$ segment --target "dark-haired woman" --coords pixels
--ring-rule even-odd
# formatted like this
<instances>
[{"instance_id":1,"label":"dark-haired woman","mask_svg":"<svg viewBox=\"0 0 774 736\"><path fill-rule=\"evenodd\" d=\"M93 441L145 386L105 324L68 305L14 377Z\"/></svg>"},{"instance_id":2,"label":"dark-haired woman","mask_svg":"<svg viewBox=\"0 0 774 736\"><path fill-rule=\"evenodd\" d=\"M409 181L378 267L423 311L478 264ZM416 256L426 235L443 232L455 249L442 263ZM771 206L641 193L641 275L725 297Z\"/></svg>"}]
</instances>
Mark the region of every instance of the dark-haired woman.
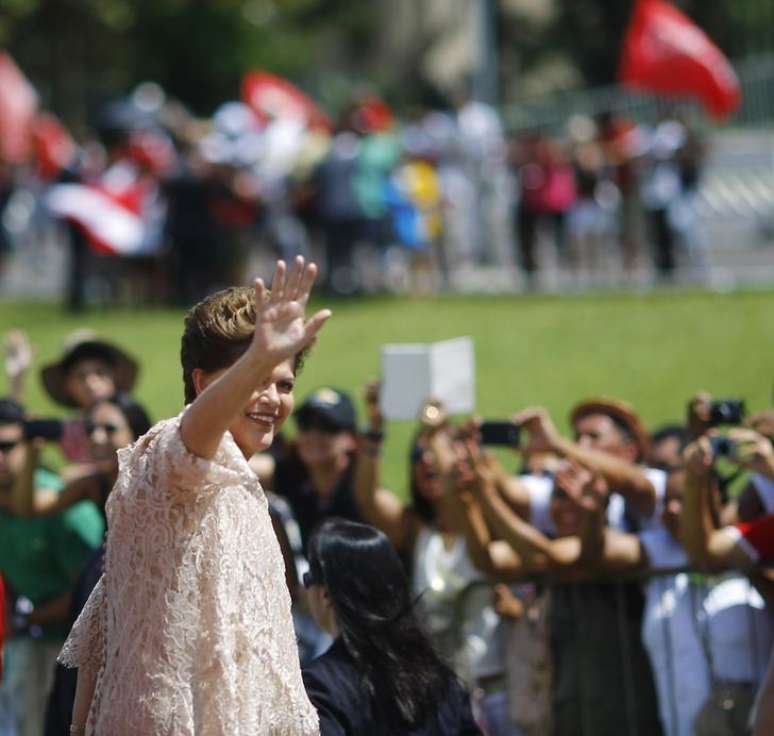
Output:
<instances>
[{"instance_id":1,"label":"dark-haired woman","mask_svg":"<svg viewBox=\"0 0 774 736\"><path fill-rule=\"evenodd\" d=\"M321 736L351 736L362 734L373 736L471 736L481 734L473 718L468 695L450 668L441 661L418 623L407 577L398 553L385 534L370 526L338 519L329 519L314 533L309 546L309 569L304 581L309 593L310 608L319 625L335 637L334 645L303 672L304 684L320 718Z\"/></svg>"},{"instance_id":2,"label":"dark-haired woman","mask_svg":"<svg viewBox=\"0 0 774 736\"><path fill-rule=\"evenodd\" d=\"M367 388L365 397L371 430L363 436L356 477L357 500L364 518L385 533L403 557L410 560L412 591L421 598L419 611L437 649L476 694L476 714L487 736L517 736L518 731L509 719L505 670L505 629L495 610L493 586L480 571L488 567L489 561L480 557L481 546L467 544L465 523L461 515L459 497L448 492L446 472L456 460L451 431L447 425L443 407L428 402L423 411L420 431L412 447L410 461L410 503L406 504L393 492L380 486L380 451L382 419L378 406L378 387L374 383Z\"/></svg>"},{"instance_id":3,"label":"dark-haired woman","mask_svg":"<svg viewBox=\"0 0 774 736\"><path fill-rule=\"evenodd\" d=\"M151 422L143 406L128 394L119 393L109 398L98 400L87 412L84 421L84 426L88 440L89 461L81 466L74 466L70 481L62 491L37 491L33 498L28 499L29 508L22 510L25 515L46 515L60 512L83 500L92 500L104 515L107 496L117 478L119 469L117 453L119 449L129 446L150 429Z\"/></svg>"}]
</instances>

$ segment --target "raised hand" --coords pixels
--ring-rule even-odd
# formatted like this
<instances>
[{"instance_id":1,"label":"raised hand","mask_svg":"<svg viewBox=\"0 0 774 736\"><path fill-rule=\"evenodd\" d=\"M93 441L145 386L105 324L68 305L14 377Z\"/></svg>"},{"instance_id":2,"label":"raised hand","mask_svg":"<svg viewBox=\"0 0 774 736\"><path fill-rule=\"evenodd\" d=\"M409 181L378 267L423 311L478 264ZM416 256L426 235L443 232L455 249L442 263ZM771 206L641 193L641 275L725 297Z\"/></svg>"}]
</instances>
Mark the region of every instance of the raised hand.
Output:
<instances>
[{"instance_id":1,"label":"raised hand","mask_svg":"<svg viewBox=\"0 0 774 736\"><path fill-rule=\"evenodd\" d=\"M376 432L381 432L383 425L383 417L380 407L380 393L381 383L378 379L370 381L364 388L363 396L369 431Z\"/></svg>"},{"instance_id":2,"label":"raised hand","mask_svg":"<svg viewBox=\"0 0 774 736\"><path fill-rule=\"evenodd\" d=\"M24 383L32 361L32 349L26 334L20 330L10 330L7 335L5 341L5 369L9 384L11 397L23 404Z\"/></svg>"},{"instance_id":3,"label":"raised hand","mask_svg":"<svg viewBox=\"0 0 774 736\"><path fill-rule=\"evenodd\" d=\"M330 310L321 310L307 321L305 311L317 273L317 267L314 263L306 265L303 257L297 256L289 273L283 260L278 260L269 295L262 279L255 280L256 310L256 327L250 349L275 365L293 357L309 346L331 314Z\"/></svg>"},{"instance_id":4,"label":"raised hand","mask_svg":"<svg viewBox=\"0 0 774 736\"><path fill-rule=\"evenodd\" d=\"M19 330L11 330L7 334L5 342L5 369L9 379L14 379L20 375L27 372L31 364L32 358L32 350L27 337L23 331Z\"/></svg>"},{"instance_id":5,"label":"raised hand","mask_svg":"<svg viewBox=\"0 0 774 736\"><path fill-rule=\"evenodd\" d=\"M554 425L548 412L544 408L536 407L526 409L513 416L512 420L516 425L524 428L530 435L529 445L525 448L528 452L554 452L559 442L560 436Z\"/></svg>"},{"instance_id":6,"label":"raised hand","mask_svg":"<svg viewBox=\"0 0 774 736\"><path fill-rule=\"evenodd\" d=\"M594 474L588 469L573 461L564 461L555 476L554 482L578 508L587 513L597 513L604 510L608 502L609 490L603 478Z\"/></svg>"},{"instance_id":7,"label":"raised hand","mask_svg":"<svg viewBox=\"0 0 774 736\"><path fill-rule=\"evenodd\" d=\"M737 445L732 460L741 466L748 469L774 479L774 446L768 437L752 429L740 427L734 427L728 433L728 438Z\"/></svg>"}]
</instances>

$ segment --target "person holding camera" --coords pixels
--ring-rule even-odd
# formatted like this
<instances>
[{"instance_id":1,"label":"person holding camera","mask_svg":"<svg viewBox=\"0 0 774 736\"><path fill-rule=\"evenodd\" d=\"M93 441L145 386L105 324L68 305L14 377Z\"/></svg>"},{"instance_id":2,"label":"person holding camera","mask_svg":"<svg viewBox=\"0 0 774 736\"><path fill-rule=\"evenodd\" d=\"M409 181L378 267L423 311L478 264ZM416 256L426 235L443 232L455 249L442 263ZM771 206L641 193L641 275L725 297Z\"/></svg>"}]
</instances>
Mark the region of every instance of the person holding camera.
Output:
<instances>
[{"instance_id":1,"label":"person holding camera","mask_svg":"<svg viewBox=\"0 0 774 736\"><path fill-rule=\"evenodd\" d=\"M487 548L499 558L499 574L506 579L514 579L529 573L543 573L546 577L550 601L547 621L553 661L553 674L551 686L553 733L570 735L575 733L614 734L625 724L627 729L645 733L660 734L655 691L649 663L641 642L636 621L641 612L635 584L595 582L597 574L587 557L592 545L583 540L596 533L580 500L589 494L606 494L599 515L603 525L607 517L607 485L603 477L576 462L563 461L553 479L549 515L554 534L550 537L524 519L510 499L514 484L501 482L504 474L495 459L481 453L474 465L477 477L476 499L487 522L491 541ZM498 549L505 542L509 550Z\"/></svg>"},{"instance_id":2,"label":"person holding camera","mask_svg":"<svg viewBox=\"0 0 774 736\"><path fill-rule=\"evenodd\" d=\"M686 570L691 563L682 544L684 533L682 520L684 480L678 473L670 477L659 525L633 534L605 526L603 510L607 494L585 497L590 504L589 518L597 529L584 536L584 555L591 572L598 576L648 571L649 576L644 584L646 600L643 618L642 637L652 664L658 692L661 723L667 736L698 736L747 734L746 725L755 690L763 675L768 653L774 642L774 633L765 601L746 577L737 575L700 581ZM710 500L713 516L718 517L721 498L716 492Z\"/></svg>"},{"instance_id":3,"label":"person holding camera","mask_svg":"<svg viewBox=\"0 0 774 736\"><path fill-rule=\"evenodd\" d=\"M6 724L11 733L26 736L41 736L46 699L52 682L54 664L67 632L68 613L74 585L85 563L102 542L104 523L93 504L77 504L58 514L38 518L21 516L14 511L37 492L61 492L63 485L60 477L39 465L37 444L25 436L26 415L22 406L11 399L0 399L0 559L0 572L7 582L12 616L5 646L6 670L0 694L0 724Z\"/></svg>"},{"instance_id":4,"label":"person holding camera","mask_svg":"<svg viewBox=\"0 0 774 736\"><path fill-rule=\"evenodd\" d=\"M139 365L127 352L110 342L100 338L90 329L79 329L67 336L61 356L41 369L40 377L45 391L54 402L68 409L83 412L89 409L96 401L109 398L118 392L128 394L133 390L139 371ZM89 458L89 440L82 415L60 420L47 420L39 426L47 439L57 441L66 459L72 462L87 462ZM5 355L5 367L13 398L22 403L27 374L32 363L32 350L26 335L18 330L13 330L6 336Z\"/></svg>"},{"instance_id":5,"label":"person holding camera","mask_svg":"<svg viewBox=\"0 0 774 736\"><path fill-rule=\"evenodd\" d=\"M492 584L481 571L486 561L473 559L480 547L468 545L455 494L448 489L459 482L455 469L459 456L454 446L455 440L443 406L431 400L425 403L421 413L420 429L411 448L409 471L410 503L406 504L394 493L381 485L381 447L384 434L383 418L379 409L379 385L373 382L366 387L365 400L369 424L368 429L361 437L356 473L357 501L366 520L384 532L410 566L412 591L421 598L418 610L438 650L446 660L454 662L455 670L478 693L476 701L483 730L489 736L518 734L508 715L504 654L505 630L493 607L494 598Z\"/></svg>"}]
</instances>

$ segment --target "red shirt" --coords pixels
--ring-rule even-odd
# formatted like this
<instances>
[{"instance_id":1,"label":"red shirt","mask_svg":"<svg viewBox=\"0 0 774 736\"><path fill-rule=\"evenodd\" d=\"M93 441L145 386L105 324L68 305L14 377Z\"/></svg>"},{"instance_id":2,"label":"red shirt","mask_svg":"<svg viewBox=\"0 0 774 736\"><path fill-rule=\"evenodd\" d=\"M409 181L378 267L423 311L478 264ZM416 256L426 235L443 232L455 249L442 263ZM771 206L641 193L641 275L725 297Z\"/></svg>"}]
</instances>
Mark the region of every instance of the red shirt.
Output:
<instances>
[{"instance_id":1,"label":"red shirt","mask_svg":"<svg viewBox=\"0 0 774 736\"><path fill-rule=\"evenodd\" d=\"M745 546L749 546L756 553L759 561L769 561L774 560L774 514L770 514L748 522L743 522L735 525L741 534L741 540L744 540Z\"/></svg>"}]
</instances>

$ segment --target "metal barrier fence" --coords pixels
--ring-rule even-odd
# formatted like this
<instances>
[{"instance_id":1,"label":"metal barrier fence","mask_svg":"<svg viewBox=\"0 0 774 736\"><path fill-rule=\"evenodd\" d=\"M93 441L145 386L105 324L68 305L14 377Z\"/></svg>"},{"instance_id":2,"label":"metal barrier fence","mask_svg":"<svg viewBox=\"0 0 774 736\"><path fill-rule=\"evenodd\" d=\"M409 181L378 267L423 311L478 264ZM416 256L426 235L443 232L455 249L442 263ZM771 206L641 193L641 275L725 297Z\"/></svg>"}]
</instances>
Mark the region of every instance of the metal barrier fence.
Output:
<instances>
[{"instance_id":1,"label":"metal barrier fence","mask_svg":"<svg viewBox=\"0 0 774 736\"><path fill-rule=\"evenodd\" d=\"M661 569L617 580L563 583L542 581L545 646L552 665L550 693L534 691L535 700L544 697L550 708L551 731L521 727L524 733L552 733L558 736L603 736L614 733L628 736L685 735L687 719L698 724L722 718L727 726L711 733L742 734L758 686L765 673L774 640L774 613L766 610L765 602L748 578L736 572L710 577L685 569ZM464 649L467 623L493 585L479 581L462 590L456 601L454 624L457 647ZM517 670L523 678L526 669L520 665ZM518 723L518 708L510 708ZM541 627L530 628L538 637ZM709 733L700 727L695 734ZM511 650L509 657L522 655Z\"/></svg>"},{"instance_id":2,"label":"metal barrier fence","mask_svg":"<svg viewBox=\"0 0 774 736\"><path fill-rule=\"evenodd\" d=\"M531 99L526 99L503 108L501 112L506 127L511 130L521 130L538 128L547 129L555 132L561 129L572 115L594 116L608 111L622 115L642 123L653 123L662 111L674 105L674 101L646 93L635 92L618 85L586 90L571 90ZM732 125L749 126L774 126L774 54L765 54L738 61L734 66L738 76L742 92L742 105L730 121ZM695 104L681 101L680 106L689 106Z\"/></svg>"}]
</instances>

